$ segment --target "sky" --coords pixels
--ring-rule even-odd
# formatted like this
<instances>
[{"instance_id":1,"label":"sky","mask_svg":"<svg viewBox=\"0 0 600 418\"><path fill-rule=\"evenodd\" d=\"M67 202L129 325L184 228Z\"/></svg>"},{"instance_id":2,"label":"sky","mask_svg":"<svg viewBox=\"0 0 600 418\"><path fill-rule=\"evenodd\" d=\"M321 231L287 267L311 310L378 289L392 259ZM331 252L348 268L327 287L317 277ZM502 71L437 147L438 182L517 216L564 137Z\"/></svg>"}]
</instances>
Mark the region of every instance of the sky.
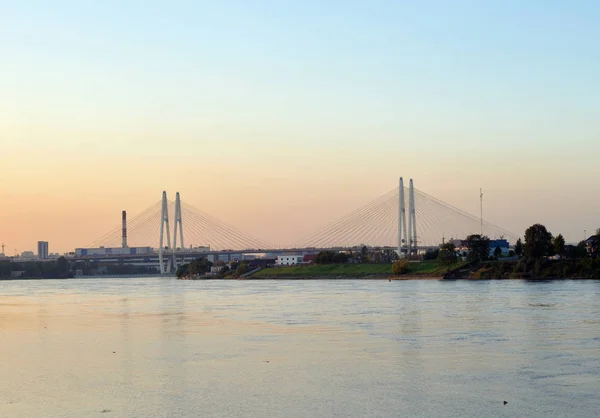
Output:
<instances>
[{"instance_id":1,"label":"sky","mask_svg":"<svg viewBox=\"0 0 600 418\"><path fill-rule=\"evenodd\" d=\"M185 201L263 240L282 245L326 224L397 186L398 177L413 178L418 189L471 213L479 213L479 187L484 189L485 219L518 234L538 221L573 243L600 226L600 46L600 3L596 1L511 0L333 1L66 1L0 0L0 242L7 244L6 254L36 249L38 239L50 241L50 252L64 252L89 244L119 223L121 210L136 214L159 200L163 189L173 198L177 190Z\"/></svg>"}]
</instances>

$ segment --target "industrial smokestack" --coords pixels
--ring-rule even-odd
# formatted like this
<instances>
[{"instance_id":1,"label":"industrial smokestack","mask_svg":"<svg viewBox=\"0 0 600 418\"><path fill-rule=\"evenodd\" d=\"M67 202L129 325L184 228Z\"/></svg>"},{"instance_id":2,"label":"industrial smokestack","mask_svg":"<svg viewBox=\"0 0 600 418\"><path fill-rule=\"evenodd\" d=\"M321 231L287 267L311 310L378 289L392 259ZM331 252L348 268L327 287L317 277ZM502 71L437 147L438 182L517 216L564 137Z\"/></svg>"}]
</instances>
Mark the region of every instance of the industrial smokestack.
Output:
<instances>
[{"instance_id":1,"label":"industrial smokestack","mask_svg":"<svg viewBox=\"0 0 600 418\"><path fill-rule=\"evenodd\" d=\"M123 248L127 248L127 220L126 211L122 211L122 246Z\"/></svg>"}]
</instances>

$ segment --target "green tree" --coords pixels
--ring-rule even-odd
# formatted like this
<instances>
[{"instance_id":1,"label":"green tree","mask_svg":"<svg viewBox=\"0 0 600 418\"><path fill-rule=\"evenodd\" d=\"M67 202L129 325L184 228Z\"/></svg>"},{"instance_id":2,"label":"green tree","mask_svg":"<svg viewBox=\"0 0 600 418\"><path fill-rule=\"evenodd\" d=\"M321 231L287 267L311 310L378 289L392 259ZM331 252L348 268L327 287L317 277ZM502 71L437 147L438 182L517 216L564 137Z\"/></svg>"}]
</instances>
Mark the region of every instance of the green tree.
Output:
<instances>
[{"instance_id":1,"label":"green tree","mask_svg":"<svg viewBox=\"0 0 600 418\"><path fill-rule=\"evenodd\" d=\"M474 234L467 237L467 245L470 251L469 256L469 261L479 262L487 260L489 258L490 250L490 239L486 236L482 236L478 234Z\"/></svg>"},{"instance_id":2,"label":"green tree","mask_svg":"<svg viewBox=\"0 0 600 418\"><path fill-rule=\"evenodd\" d=\"M439 249L428 249L425 253L423 257L424 260L436 260L438 257L439 253Z\"/></svg>"},{"instance_id":3,"label":"green tree","mask_svg":"<svg viewBox=\"0 0 600 418\"><path fill-rule=\"evenodd\" d=\"M397 251L388 249L385 249L382 254L382 261L386 263L391 263L399 259L399 257Z\"/></svg>"},{"instance_id":4,"label":"green tree","mask_svg":"<svg viewBox=\"0 0 600 418\"><path fill-rule=\"evenodd\" d=\"M335 255L335 253L334 252L325 250L318 253L315 259L315 263L318 264L330 264L334 262L333 260Z\"/></svg>"},{"instance_id":5,"label":"green tree","mask_svg":"<svg viewBox=\"0 0 600 418\"><path fill-rule=\"evenodd\" d=\"M583 259L587 257L588 255L587 247L585 241L582 241L578 243L573 252L573 258L579 259Z\"/></svg>"},{"instance_id":6,"label":"green tree","mask_svg":"<svg viewBox=\"0 0 600 418\"><path fill-rule=\"evenodd\" d=\"M348 262L348 256L346 253L338 252L332 255L331 261L334 263L340 264L344 264Z\"/></svg>"},{"instance_id":7,"label":"green tree","mask_svg":"<svg viewBox=\"0 0 600 418\"><path fill-rule=\"evenodd\" d=\"M514 250L516 255L520 257L523 253L523 247L522 240L519 238L516 243L515 248Z\"/></svg>"},{"instance_id":8,"label":"green tree","mask_svg":"<svg viewBox=\"0 0 600 418\"><path fill-rule=\"evenodd\" d=\"M187 263L185 264L183 264L179 265L176 271L176 276L177 278L181 278L187 274L189 268L189 264Z\"/></svg>"},{"instance_id":9,"label":"green tree","mask_svg":"<svg viewBox=\"0 0 600 418\"><path fill-rule=\"evenodd\" d=\"M12 265L14 264L9 261L3 261L1 262L0 263L0 277L5 278L10 278L13 270Z\"/></svg>"},{"instance_id":10,"label":"green tree","mask_svg":"<svg viewBox=\"0 0 600 418\"><path fill-rule=\"evenodd\" d=\"M564 238L561 233L554 238L552 243L555 254L560 255L558 256L563 256L565 251L565 242Z\"/></svg>"},{"instance_id":11,"label":"green tree","mask_svg":"<svg viewBox=\"0 0 600 418\"><path fill-rule=\"evenodd\" d=\"M370 261L368 253L368 248L365 246L364 245L361 249L361 263L367 263Z\"/></svg>"},{"instance_id":12,"label":"green tree","mask_svg":"<svg viewBox=\"0 0 600 418\"><path fill-rule=\"evenodd\" d=\"M400 275L404 274L408 271L408 267L409 263L407 259L397 259L392 265L392 270L395 275Z\"/></svg>"},{"instance_id":13,"label":"green tree","mask_svg":"<svg viewBox=\"0 0 600 418\"><path fill-rule=\"evenodd\" d=\"M440 246L440 250L438 256L438 261L442 267L446 267L449 272L451 267L451 266L455 264L457 260L457 258L454 244L451 241Z\"/></svg>"},{"instance_id":14,"label":"green tree","mask_svg":"<svg viewBox=\"0 0 600 418\"><path fill-rule=\"evenodd\" d=\"M194 260L188 264L185 265L185 271L182 265L181 267L181 271L179 267L176 273L177 277L187 276L188 275L190 276L206 274L208 272L209 272L213 264L207 258L203 257L204 258L199 258Z\"/></svg>"},{"instance_id":15,"label":"green tree","mask_svg":"<svg viewBox=\"0 0 600 418\"><path fill-rule=\"evenodd\" d=\"M553 249L552 246L552 234L548 231L544 225L538 224L534 224L528 228L525 232L524 254L528 257L533 258L541 258L550 255Z\"/></svg>"},{"instance_id":16,"label":"green tree","mask_svg":"<svg viewBox=\"0 0 600 418\"><path fill-rule=\"evenodd\" d=\"M494 257L499 258L502 256L502 249L500 247L496 247L494 251Z\"/></svg>"},{"instance_id":17,"label":"green tree","mask_svg":"<svg viewBox=\"0 0 600 418\"><path fill-rule=\"evenodd\" d=\"M24 276L28 278L42 278L43 276L42 272L38 263L34 262L29 262L24 264Z\"/></svg>"},{"instance_id":18,"label":"green tree","mask_svg":"<svg viewBox=\"0 0 600 418\"><path fill-rule=\"evenodd\" d=\"M69 263L66 259L66 258L61 256L58 260L57 259L56 266L57 274L58 278L66 278L70 277L70 268Z\"/></svg>"},{"instance_id":19,"label":"green tree","mask_svg":"<svg viewBox=\"0 0 600 418\"><path fill-rule=\"evenodd\" d=\"M249 270L248 266L248 262L244 261L242 261L238 266L236 270L236 274L239 275L241 275L247 273Z\"/></svg>"}]
</instances>

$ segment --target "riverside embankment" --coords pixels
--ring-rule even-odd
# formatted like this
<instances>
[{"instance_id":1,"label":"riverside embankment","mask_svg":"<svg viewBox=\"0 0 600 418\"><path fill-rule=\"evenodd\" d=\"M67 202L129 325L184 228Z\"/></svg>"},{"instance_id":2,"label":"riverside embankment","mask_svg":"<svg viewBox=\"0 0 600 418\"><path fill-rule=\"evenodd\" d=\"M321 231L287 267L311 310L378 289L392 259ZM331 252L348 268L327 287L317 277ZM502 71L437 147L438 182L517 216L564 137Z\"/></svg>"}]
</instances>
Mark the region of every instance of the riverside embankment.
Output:
<instances>
[{"instance_id":1,"label":"riverside embankment","mask_svg":"<svg viewBox=\"0 0 600 418\"><path fill-rule=\"evenodd\" d=\"M406 280L411 279L441 279L446 269L439 266L436 261L425 261L421 262L410 262L407 273L402 275L393 275L392 264L336 264L289 266L275 267L263 269L252 275L247 279L272 279L317 280L350 279Z\"/></svg>"},{"instance_id":2,"label":"riverside embankment","mask_svg":"<svg viewBox=\"0 0 600 418\"><path fill-rule=\"evenodd\" d=\"M390 264L339 264L288 266L268 268L260 270L255 274L251 275L246 279L317 280L351 279L405 280L442 279L489 280L508 279L600 279L600 260L594 259L582 259L578 260L570 259L557 260L541 259L522 259L506 261L498 260L484 262L479 264L467 263L458 263L450 268L444 267L434 260L409 263L408 270L404 275L394 275Z\"/></svg>"}]
</instances>

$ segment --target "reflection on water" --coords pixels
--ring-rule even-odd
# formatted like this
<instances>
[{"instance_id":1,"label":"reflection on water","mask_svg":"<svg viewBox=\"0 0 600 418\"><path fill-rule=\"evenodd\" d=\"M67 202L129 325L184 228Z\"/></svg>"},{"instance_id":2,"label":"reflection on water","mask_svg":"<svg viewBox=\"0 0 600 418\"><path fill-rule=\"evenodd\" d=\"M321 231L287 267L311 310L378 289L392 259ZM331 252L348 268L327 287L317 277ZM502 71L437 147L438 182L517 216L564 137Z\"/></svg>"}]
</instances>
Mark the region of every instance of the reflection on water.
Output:
<instances>
[{"instance_id":1,"label":"reflection on water","mask_svg":"<svg viewBox=\"0 0 600 418\"><path fill-rule=\"evenodd\" d=\"M89 280L0 282L0 417L72 417L101 415L109 417L193 417L420 416L598 416L600 398L597 391L600 378L600 281L564 281L537 283L521 281L444 282L432 281L180 281L165 279Z\"/></svg>"}]
</instances>

